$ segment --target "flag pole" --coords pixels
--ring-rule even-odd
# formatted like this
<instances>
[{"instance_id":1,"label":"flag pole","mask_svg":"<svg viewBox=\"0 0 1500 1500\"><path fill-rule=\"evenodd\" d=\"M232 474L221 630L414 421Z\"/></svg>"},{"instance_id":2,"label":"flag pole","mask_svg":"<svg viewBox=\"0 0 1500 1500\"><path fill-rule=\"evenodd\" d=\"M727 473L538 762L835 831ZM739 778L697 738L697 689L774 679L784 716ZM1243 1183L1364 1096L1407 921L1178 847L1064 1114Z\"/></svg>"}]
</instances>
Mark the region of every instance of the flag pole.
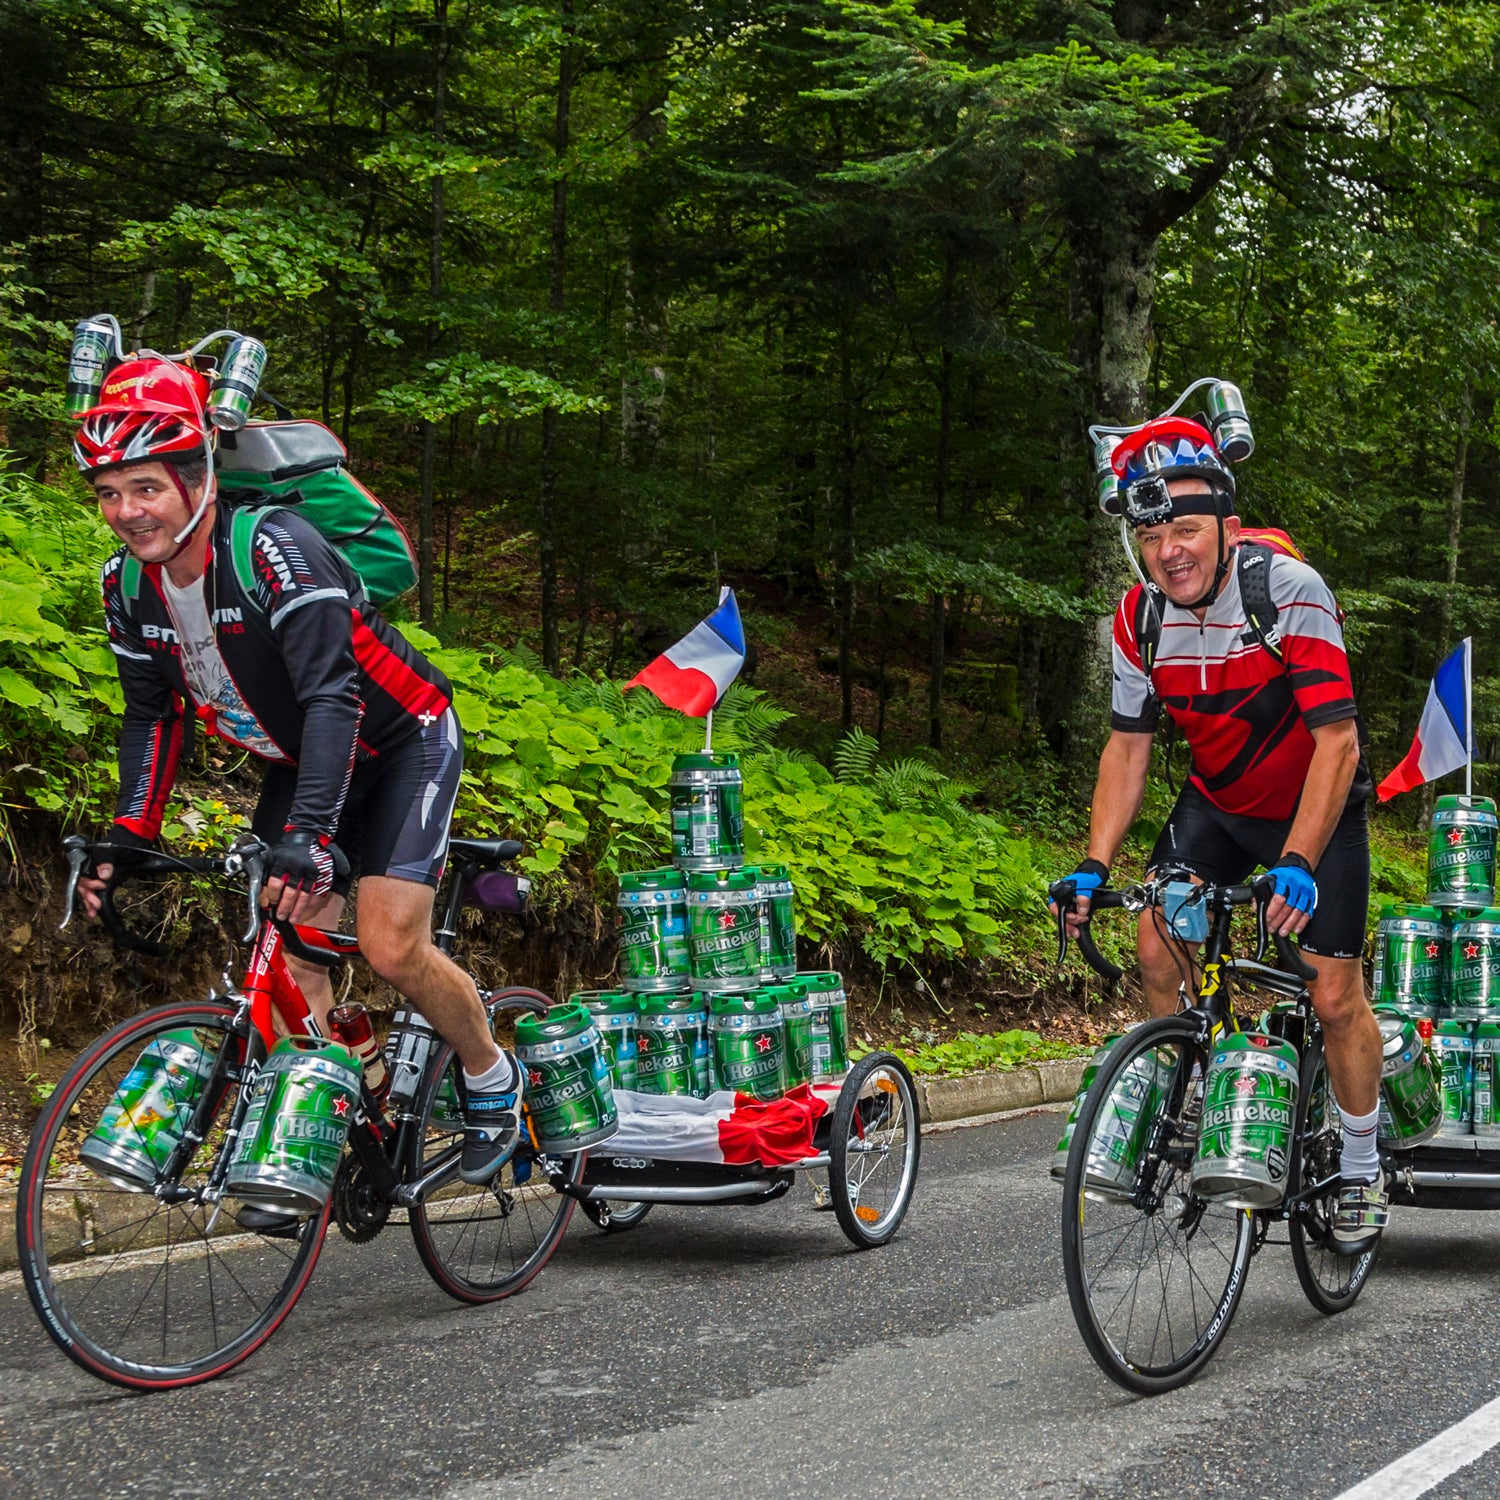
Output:
<instances>
[{"instance_id":1,"label":"flag pole","mask_svg":"<svg viewBox=\"0 0 1500 1500\"><path fill-rule=\"evenodd\" d=\"M1466 736L1466 796L1472 797L1473 739L1472 651L1472 638L1465 638L1464 646Z\"/></svg>"},{"instance_id":2,"label":"flag pole","mask_svg":"<svg viewBox=\"0 0 1500 1500\"><path fill-rule=\"evenodd\" d=\"M711 708L707 713L706 720L704 750L704 755L710 755L712 751L713 712Z\"/></svg>"}]
</instances>

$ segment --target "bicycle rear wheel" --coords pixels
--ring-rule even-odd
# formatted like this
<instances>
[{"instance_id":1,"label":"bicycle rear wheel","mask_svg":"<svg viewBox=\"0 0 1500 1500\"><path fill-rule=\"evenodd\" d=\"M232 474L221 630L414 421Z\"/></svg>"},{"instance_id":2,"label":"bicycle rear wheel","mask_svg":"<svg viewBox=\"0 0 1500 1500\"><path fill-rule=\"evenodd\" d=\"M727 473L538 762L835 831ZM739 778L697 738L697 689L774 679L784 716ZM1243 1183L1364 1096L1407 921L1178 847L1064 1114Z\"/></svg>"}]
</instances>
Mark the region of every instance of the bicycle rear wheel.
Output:
<instances>
[{"instance_id":1,"label":"bicycle rear wheel","mask_svg":"<svg viewBox=\"0 0 1500 1500\"><path fill-rule=\"evenodd\" d=\"M581 1182L587 1152L562 1155L538 1152L527 1139L489 1185L470 1185L457 1176L462 1144L461 1122L445 1109L441 1099L458 1097L442 1086L458 1066L451 1048L440 1046L418 1102L421 1128L419 1178L437 1171L440 1178L423 1203L410 1209L410 1226L419 1257L434 1281L456 1300L481 1304L511 1296L525 1287L551 1258L567 1227L577 1200L560 1190Z\"/></svg>"},{"instance_id":2,"label":"bicycle rear wheel","mask_svg":"<svg viewBox=\"0 0 1500 1500\"><path fill-rule=\"evenodd\" d=\"M1324 1062L1323 1041L1319 1034L1306 1047L1299 1078L1299 1114L1302 1118L1300 1164L1296 1180L1299 1193L1309 1186L1319 1190L1293 1210L1289 1220L1289 1238L1294 1267L1303 1290L1312 1306L1326 1315L1335 1315L1353 1305L1369 1276L1378 1253L1378 1245L1358 1256L1343 1256L1335 1250L1332 1231L1337 1209L1342 1132L1340 1115Z\"/></svg>"},{"instance_id":3,"label":"bicycle rear wheel","mask_svg":"<svg viewBox=\"0 0 1500 1500\"><path fill-rule=\"evenodd\" d=\"M246 1232L234 1220L239 1200L198 1201L223 1144L245 1043L232 1029L233 1006L207 1000L159 1007L120 1024L85 1050L50 1095L34 1132L20 1176L16 1219L20 1269L33 1306L53 1340L77 1364L101 1378L136 1389L159 1390L206 1381L234 1367L265 1342L285 1318L310 1279L326 1232L328 1212L305 1219L287 1239ZM185 1120L214 1060L226 1048L235 1077L219 1086L204 1141L173 1182L137 1180L149 1136L175 1110ZM87 1150L95 1166L79 1156L125 1081L152 1046L168 1046L180 1068L118 1118L115 1155L123 1170L99 1151L97 1136ZM165 1157L159 1136L151 1149Z\"/></svg>"},{"instance_id":4,"label":"bicycle rear wheel","mask_svg":"<svg viewBox=\"0 0 1500 1500\"><path fill-rule=\"evenodd\" d=\"M1224 1337L1242 1293L1252 1246L1252 1214L1194 1196L1189 1184L1207 1058L1191 1022L1171 1016L1148 1022L1121 1037L1100 1067L1076 1122L1065 1178L1062 1223L1063 1260L1070 1303L1085 1345L1102 1370L1125 1389L1156 1395L1184 1385L1198 1373Z\"/></svg>"}]
</instances>

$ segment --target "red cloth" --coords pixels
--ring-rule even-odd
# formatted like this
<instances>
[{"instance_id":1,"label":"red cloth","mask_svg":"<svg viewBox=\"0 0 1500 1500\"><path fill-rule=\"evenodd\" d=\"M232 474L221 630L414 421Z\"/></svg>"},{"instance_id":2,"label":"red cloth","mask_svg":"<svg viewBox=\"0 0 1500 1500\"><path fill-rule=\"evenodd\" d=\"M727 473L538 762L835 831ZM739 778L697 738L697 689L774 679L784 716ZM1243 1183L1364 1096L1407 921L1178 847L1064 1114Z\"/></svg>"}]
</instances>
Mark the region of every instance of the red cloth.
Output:
<instances>
[{"instance_id":1,"label":"red cloth","mask_svg":"<svg viewBox=\"0 0 1500 1500\"><path fill-rule=\"evenodd\" d=\"M810 1085L803 1084L773 1102L763 1102L743 1093L736 1095L734 1109L718 1126L719 1142L724 1161L729 1164L778 1166L792 1164L813 1155L814 1128L829 1106Z\"/></svg>"}]
</instances>

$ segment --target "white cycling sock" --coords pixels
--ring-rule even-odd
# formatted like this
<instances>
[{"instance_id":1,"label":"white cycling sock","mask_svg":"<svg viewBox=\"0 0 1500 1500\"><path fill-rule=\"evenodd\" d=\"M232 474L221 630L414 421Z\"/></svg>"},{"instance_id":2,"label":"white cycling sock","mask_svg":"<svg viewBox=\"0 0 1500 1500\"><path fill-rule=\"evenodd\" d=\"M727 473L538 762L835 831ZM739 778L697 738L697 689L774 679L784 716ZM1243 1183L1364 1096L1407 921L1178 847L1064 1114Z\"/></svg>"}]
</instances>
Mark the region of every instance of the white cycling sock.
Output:
<instances>
[{"instance_id":1,"label":"white cycling sock","mask_svg":"<svg viewBox=\"0 0 1500 1500\"><path fill-rule=\"evenodd\" d=\"M480 1075L472 1075L464 1068L464 1079L467 1090L474 1093L507 1093L518 1084L517 1070L510 1055L502 1049L498 1061Z\"/></svg>"},{"instance_id":2,"label":"white cycling sock","mask_svg":"<svg viewBox=\"0 0 1500 1500\"><path fill-rule=\"evenodd\" d=\"M1342 1110L1342 1139L1340 1165L1341 1176L1347 1183L1373 1183L1379 1175L1379 1161L1377 1149L1377 1125L1379 1112L1378 1108L1361 1117Z\"/></svg>"}]
</instances>

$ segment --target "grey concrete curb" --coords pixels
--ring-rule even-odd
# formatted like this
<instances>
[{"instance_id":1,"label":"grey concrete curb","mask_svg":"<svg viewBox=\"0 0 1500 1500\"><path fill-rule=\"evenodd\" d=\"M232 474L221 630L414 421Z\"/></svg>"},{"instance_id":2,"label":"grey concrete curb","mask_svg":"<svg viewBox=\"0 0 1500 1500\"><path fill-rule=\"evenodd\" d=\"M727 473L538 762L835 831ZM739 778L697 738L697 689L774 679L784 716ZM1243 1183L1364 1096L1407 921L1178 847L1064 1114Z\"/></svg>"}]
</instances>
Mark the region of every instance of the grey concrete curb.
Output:
<instances>
[{"instance_id":1,"label":"grey concrete curb","mask_svg":"<svg viewBox=\"0 0 1500 1500\"><path fill-rule=\"evenodd\" d=\"M1087 1059L1079 1058L1021 1066L1007 1070L975 1073L954 1078L917 1080L916 1086L923 1122L938 1123L1030 1108L1071 1100L1080 1082Z\"/></svg>"}]
</instances>

